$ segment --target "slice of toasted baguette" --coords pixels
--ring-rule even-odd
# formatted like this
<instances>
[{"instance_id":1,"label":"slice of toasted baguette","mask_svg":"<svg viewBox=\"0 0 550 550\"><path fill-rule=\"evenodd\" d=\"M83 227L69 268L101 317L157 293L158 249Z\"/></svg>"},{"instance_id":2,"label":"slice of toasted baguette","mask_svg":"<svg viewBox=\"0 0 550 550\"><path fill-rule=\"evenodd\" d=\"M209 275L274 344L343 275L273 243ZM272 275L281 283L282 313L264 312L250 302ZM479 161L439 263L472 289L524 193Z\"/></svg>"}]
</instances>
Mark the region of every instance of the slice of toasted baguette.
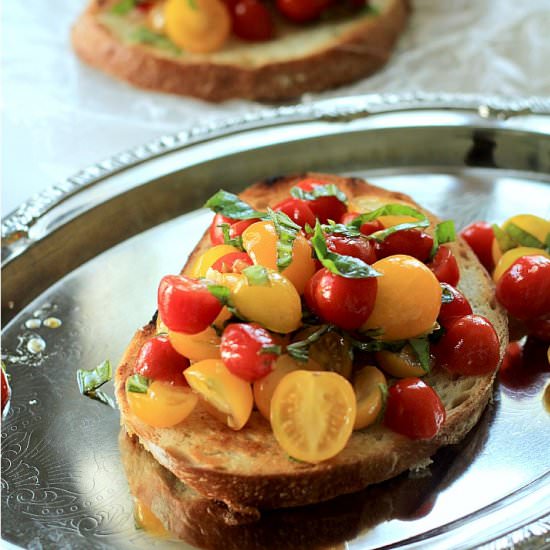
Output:
<instances>
[{"instance_id":1,"label":"slice of toasted baguette","mask_svg":"<svg viewBox=\"0 0 550 550\"><path fill-rule=\"evenodd\" d=\"M409 0L378 0L372 3L376 10L349 17L345 20L315 22L304 27L293 26L281 20L277 22L277 37L271 41L253 44L232 39L219 51L208 54L193 54L134 41L136 24L131 18L111 14L112 0L93 0L72 29L72 43L75 51L85 62L133 85L147 89L181 95L187 95L215 102L238 98L274 101L298 96L306 92L315 92L341 85L371 74L386 63L397 40L405 25L409 11Z\"/></svg>"},{"instance_id":2,"label":"slice of toasted baguette","mask_svg":"<svg viewBox=\"0 0 550 550\"><path fill-rule=\"evenodd\" d=\"M143 343L155 333L157 326L152 322L136 333L118 367L115 378L116 397L121 411L121 421L128 433L136 435L142 444L162 464L188 485L206 497L223 501L233 508L277 508L319 502L342 494L354 492L374 483L390 478L426 460L441 446L459 442L476 423L491 394L495 373L479 376L457 376L438 369L425 379L435 388L445 405L447 418L437 435L431 440L412 440L393 432L381 425L354 432L344 450L333 458L314 465L291 460L276 442L268 422L254 411L245 428L236 432L223 425L199 406L184 422L173 428L159 429L148 426L130 412L124 387L126 378L132 374L137 353ZM383 202L405 201L426 213L433 225L438 220L404 194L392 192L373 186L358 179L318 174L307 174L298 176L276 178L253 185L241 194L241 198L257 209L262 209L285 198L296 181L307 176L318 177L327 182L336 183L349 198L369 195ZM494 298L493 283L467 244L462 239L452 245L461 271L460 289L469 300L474 312L485 316L491 321L499 337L502 358L507 342L507 318ZM211 244L207 232L188 261Z\"/></svg>"}]
</instances>

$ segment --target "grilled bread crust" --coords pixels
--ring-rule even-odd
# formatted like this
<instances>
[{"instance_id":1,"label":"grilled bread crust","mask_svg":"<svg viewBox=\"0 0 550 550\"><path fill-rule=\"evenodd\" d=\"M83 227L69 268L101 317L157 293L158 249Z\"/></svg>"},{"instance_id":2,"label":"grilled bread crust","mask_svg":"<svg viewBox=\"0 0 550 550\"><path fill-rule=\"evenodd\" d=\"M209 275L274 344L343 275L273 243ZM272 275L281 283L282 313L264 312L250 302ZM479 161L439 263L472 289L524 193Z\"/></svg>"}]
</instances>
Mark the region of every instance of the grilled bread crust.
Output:
<instances>
[{"instance_id":1,"label":"grilled bread crust","mask_svg":"<svg viewBox=\"0 0 550 550\"><path fill-rule=\"evenodd\" d=\"M405 26L410 10L410 0L385 0L378 14L358 14L350 22L333 25L329 22L318 22L304 29L290 29L288 24L281 23L283 30L281 36L269 42L243 46L233 39L222 51L209 54L175 54L151 45L139 44L125 39L124 34L108 23L108 9L114 3L110 0L93 0L72 28L72 42L74 50L83 61L137 87L173 94L191 96L215 102L236 98L273 101L292 98L307 92L316 92L348 83L371 74L386 63L398 38Z\"/></svg>"},{"instance_id":2,"label":"grilled bread crust","mask_svg":"<svg viewBox=\"0 0 550 550\"><path fill-rule=\"evenodd\" d=\"M346 447L337 456L317 464L308 464L290 459L275 440L268 422L255 410L243 430L235 431L223 425L199 405L181 425L164 429L154 428L140 421L129 409L124 386L126 378L132 374L137 354L142 344L156 332L156 325L152 322L136 332L119 365L115 377L115 391L121 414L121 421L128 433L136 435L141 443L158 461L186 484L205 497L223 501L232 508L241 510L266 509L303 505L327 500L336 496L357 491L371 484L385 480L426 461L441 446L459 442L477 422L491 395L495 373L478 376L461 376L439 369L424 378L437 391L445 406L447 419L436 436L428 440L411 440L378 424L353 433ZM318 177L328 183L336 183L349 198L369 195L385 202L404 201L424 212L433 224L438 222L437 218L423 209L405 194L387 191L355 178L345 178L332 175L310 173L272 179L250 186L240 197L257 209L262 209L287 197L291 187L302 177ZM489 319L497 332L503 357L508 337L506 316L494 297L493 282L464 240L460 239L451 245L460 267L461 277L458 287L468 299L474 312ZM196 256L211 245L207 232L189 259L187 265L191 264Z\"/></svg>"}]
</instances>

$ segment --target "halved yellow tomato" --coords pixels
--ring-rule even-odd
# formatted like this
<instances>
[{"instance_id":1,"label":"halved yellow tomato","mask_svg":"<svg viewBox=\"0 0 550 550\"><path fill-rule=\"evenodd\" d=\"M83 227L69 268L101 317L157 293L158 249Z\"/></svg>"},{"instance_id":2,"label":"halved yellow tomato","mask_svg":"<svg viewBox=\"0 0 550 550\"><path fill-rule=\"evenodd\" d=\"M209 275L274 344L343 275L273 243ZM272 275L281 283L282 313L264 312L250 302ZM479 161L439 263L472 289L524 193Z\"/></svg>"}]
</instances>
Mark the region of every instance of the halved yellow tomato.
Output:
<instances>
[{"instance_id":1,"label":"halved yellow tomato","mask_svg":"<svg viewBox=\"0 0 550 550\"><path fill-rule=\"evenodd\" d=\"M176 386L166 383L158 381L153 381L149 386L146 393L130 392L128 390L126 394L131 412L144 422L152 426L160 428L165 428L174 426L185 420L190 413L192 412L198 401L198 397L188 387Z\"/></svg>"},{"instance_id":2,"label":"halved yellow tomato","mask_svg":"<svg viewBox=\"0 0 550 550\"><path fill-rule=\"evenodd\" d=\"M356 416L356 397L352 386L345 378L333 372L297 370L288 374L277 385L271 401L270 417L272 429L276 439L285 452L296 459L311 463L317 463L337 455L346 445L352 432Z\"/></svg>"},{"instance_id":3,"label":"halved yellow tomato","mask_svg":"<svg viewBox=\"0 0 550 550\"><path fill-rule=\"evenodd\" d=\"M207 402L223 414L229 427L236 430L241 429L249 419L253 406L253 393L249 383L231 373L220 359L206 359L193 364L184 371L184 375L191 388L196 392Z\"/></svg>"},{"instance_id":4,"label":"halved yellow tomato","mask_svg":"<svg viewBox=\"0 0 550 550\"><path fill-rule=\"evenodd\" d=\"M381 412L384 405L384 388L387 388L387 382L383 373L377 368L373 366L366 366L357 372L354 377L353 386L355 391L357 402L357 408L356 417L354 425L355 430L364 428L375 422Z\"/></svg>"},{"instance_id":5,"label":"halved yellow tomato","mask_svg":"<svg viewBox=\"0 0 550 550\"><path fill-rule=\"evenodd\" d=\"M399 352L394 352L386 350L380 351L375 353L375 358L379 366L389 375L400 378L411 377L417 377L424 376L427 372L422 366L416 354L410 345L406 345Z\"/></svg>"}]
</instances>

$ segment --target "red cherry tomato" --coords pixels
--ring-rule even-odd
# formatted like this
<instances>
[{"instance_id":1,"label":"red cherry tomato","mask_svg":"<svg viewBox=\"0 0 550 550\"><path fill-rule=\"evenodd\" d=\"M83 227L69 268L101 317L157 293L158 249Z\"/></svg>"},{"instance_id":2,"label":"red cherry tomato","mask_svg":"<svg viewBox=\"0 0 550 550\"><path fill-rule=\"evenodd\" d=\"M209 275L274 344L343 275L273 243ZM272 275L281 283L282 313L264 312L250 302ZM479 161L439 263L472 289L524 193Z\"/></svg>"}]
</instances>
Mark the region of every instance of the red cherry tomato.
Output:
<instances>
[{"instance_id":1,"label":"red cherry tomato","mask_svg":"<svg viewBox=\"0 0 550 550\"><path fill-rule=\"evenodd\" d=\"M428 259L433 246L433 238L428 234L422 231L414 229L401 230L391 234L381 242L376 242L376 253L378 260L392 255L401 254L409 255L423 262Z\"/></svg>"},{"instance_id":2,"label":"red cherry tomato","mask_svg":"<svg viewBox=\"0 0 550 550\"><path fill-rule=\"evenodd\" d=\"M446 369L451 372L464 375L480 375L492 372L498 367L500 356L500 348L497 335L491 323L484 317L477 315L468 315L450 320L445 327L446 331L442 337L432 348L437 365Z\"/></svg>"},{"instance_id":3,"label":"red cherry tomato","mask_svg":"<svg viewBox=\"0 0 550 550\"><path fill-rule=\"evenodd\" d=\"M346 213L347 209L346 205L334 196L326 196L317 198L308 202L311 209L321 223L326 223L330 220L339 222ZM311 191L318 186L326 185L326 182L324 182L315 178L306 178L298 183L296 186L305 191Z\"/></svg>"},{"instance_id":4,"label":"red cherry tomato","mask_svg":"<svg viewBox=\"0 0 550 550\"><path fill-rule=\"evenodd\" d=\"M327 248L333 252L340 254L358 258L369 264L374 263L377 259L374 246L371 242L363 238L358 237L349 237L337 234L333 234L326 237Z\"/></svg>"},{"instance_id":5,"label":"red cherry tomato","mask_svg":"<svg viewBox=\"0 0 550 550\"><path fill-rule=\"evenodd\" d=\"M161 319L170 330L190 334L195 334L201 332L211 325L222 309L222 303L210 293L205 282L182 275L167 275L161 280L158 290L158 308Z\"/></svg>"},{"instance_id":6,"label":"red cherry tomato","mask_svg":"<svg viewBox=\"0 0 550 550\"><path fill-rule=\"evenodd\" d=\"M526 320L525 323L527 327L529 335L538 340L545 342L550 343L550 317L545 318Z\"/></svg>"},{"instance_id":7,"label":"red cherry tomato","mask_svg":"<svg viewBox=\"0 0 550 550\"><path fill-rule=\"evenodd\" d=\"M213 269L222 273L241 273L243 269L253 265L253 261L247 253L243 252L233 252L220 257L212 266Z\"/></svg>"},{"instance_id":8,"label":"red cherry tomato","mask_svg":"<svg viewBox=\"0 0 550 550\"><path fill-rule=\"evenodd\" d=\"M151 1L142 0L137 3L136 8L138 10L145 13L149 12L153 7L155 2Z\"/></svg>"},{"instance_id":9,"label":"red cherry tomato","mask_svg":"<svg viewBox=\"0 0 550 550\"><path fill-rule=\"evenodd\" d=\"M355 330L362 326L372 312L376 296L377 286L376 278L362 278L354 279L341 277L324 268L315 273L306 286L304 297L310 309L326 321L334 324L346 330Z\"/></svg>"},{"instance_id":10,"label":"red cherry tomato","mask_svg":"<svg viewBox=\"0 0 550 550\"><path fill-rule=\"evenodd\" d=\"M360 232L364 235L369 235L377 231L384 229L383 223L376 219L371 221L363 223L360 227ZM348 212L343 215L341 219L341 223L348 225L352 223L360 214L356 212Z\"/></svg>"},{"instance_id":11,"label":"red cherry tomato","mask_svg":"<svg viewBox=\"0 0 550 550\"><path fill-rule=\"evenodd\" d=\"M432 261L427 264L428 266L433 272L438 280L443 283L447 283L452 286L457 286L460 278L460 273L457 261L452 252L448 247L440 246Z\"/></svg>"},{"instance_id":12,"label":"red cherry tomato","mask_svg":"<svg viewBox=\"0 0 550 550\"><path fill-rule=\"evenodd\" d=\"M330 4L330 0L277 0L276 5L280 12L289 19L295 22L301 23L313 20L320 16L324 9Z\"/></svg>"},{"instance_id":13,"label":"red cherry tomato","mask_svg":"<svg viewBox=\"0 0 550 550\"><path fill-rule=\"evenodd\" d=\"M7 410L8 405L11 397L11 389L8 381L7 376L3 368L0 369L1 385L1 414L4 415Z\"/></svg>"},{"instance_id":14,"label":"red cherry tomato","mask_svg":"<svg viewBox=\"0 0 550 550\"><path fill-rule=\"evenodd\" d=\"M229 8L232 19L232 29L234 34L243 40L256 42L270 40L273 36L274 29L271 14L264 4L258 0L233 0L230 2L225 1Z\"/></svg>"},{"instance_id":15,"label":"red cherry tomato","mask_svg":"<svg viewBox=\"0 0 550 550\"><path fill-rule=\"evenodd\" d=\"M521 320L534 319L550 316L550 259L543 256L536 255L522 257L515 261L512 265L500 278L496 286L496 297L511 315Z\"/></svg>"},{"instance_id":16,"label":"red cherry tomato","mask_svg":"<svg viewBox=\"0 0 550 550\"><path fill-rule=\"evenodd\" d=\"M495 268L492 252L492 246L494 238L494 231L489 223L481 221L474 222L464 228L460 233L461 237L468 243L482 264L489 273Z\"/></svg>"},{"instance_id":17,"label":"red cherry tomato","mask_svg":"<svg viewBox=\"0 0 550 550\"><path fill-rule=\"evenodd\" d=\"M449 322L451 320L458 317L462 317L473 313L472 309L468 301L461 292L452 286L446 283L442 283L441 285L444 291L446 290L452 297L452 301L447 303L442 303L438 317L438 320L441 325L446 326Z\"/></svg>"},{"instance_id":18,"label":"red cherry tomato","mask_svg":"<svg viewBox=\"0 0 550 550\"><path fill-rule=\"evenodd\" d=\"M149 379L162 381L171 383L173 385L183 386L188 385L183 372L190 364L189 360L174 350L167 336L161 335L147 340L140 349L136 363L135 372Z\"/></svg>"},{"instance_id":19,"label":"red cherry tomato","mask_svg":"<svg viewBox=\"0 0 550 550\"><path fill-rule=\"evenodd\" d=\"M300 199L292 198L288 198L277 204L274 208L275 211L281 211L288 215L292 220L303 228L304 228L307 223L312 228L315 226L316 218L307 201Z\"/></svg>"},{"instance_id":20,"label":"red cherry tomato","mask_svg":"<svg viewBox=\"0 0 550 550\"><path fill-rule=\"evenodd\" d=\"M436 392L421 379L412 377L402 379L389 388L387 403L384 419L384 424L394 431L412 439L429 439L435 436L445 421L446 415L444 405Z\"/></svg>"},{"instance_id":21,"label":"red cherry tomato","mask_svg":"<svg viewBox=\"0 0 550 550\"><path fill-rule=\"evenodd\" d=\"M235 238L242 235L243 232L251 225L260 220L257 219L251 219L247 220L240 220L235 222L231 224L230 229L230 233L229 231L230 238Z\"/></svg>"},{"instance_id":22,"label":"red cherry tomato","mask_svg":"<svg viewBox=\"0 0 550 550\"><path fill-rule=\"evenodd\" d=\"M224 237L221 225L226 224L231 225L236 221L229 218L219 213L216 213L212 221L209 229L209 233L212 244L215 245L224 244Z\"/></svg>"},{"instance_id":23,"label":"red cherry tomato","mask_svg":"<svg viewBox=\"0 0 550 550\"><path fill-rule=\"evenodd\" d=\"M220 352L222 360L230 372L243 379L251 382L266 376L273 369L273 365L277 358L277 354L267 350L277 344L269 332L258 324L250 323L232 323L226 327L221 338Z\"/></svg>"}]
</instances>

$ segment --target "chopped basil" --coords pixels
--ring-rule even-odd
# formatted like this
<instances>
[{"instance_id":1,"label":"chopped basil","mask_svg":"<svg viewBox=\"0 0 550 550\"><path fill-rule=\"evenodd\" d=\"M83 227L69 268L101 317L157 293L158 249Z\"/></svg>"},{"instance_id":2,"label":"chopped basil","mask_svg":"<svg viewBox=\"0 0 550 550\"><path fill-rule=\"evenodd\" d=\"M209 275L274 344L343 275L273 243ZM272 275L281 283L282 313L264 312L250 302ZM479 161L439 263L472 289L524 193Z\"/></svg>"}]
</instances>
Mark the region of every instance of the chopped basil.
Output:
<instances>
[{"instance_id":1,"label":"chopped basil","mask_svg":"<svg viewBox=\"0 0 550 550\"><path fill-rule=\"evenodd\" d=\"M442 304L446 304L451 303L454 299L454 297L452 293L448 287L446 286L441 285L442 292L441 301Z\"/></svg>"},{"instance_id":2,"label":"chopped basil","mask_svg":"<svg viewBox=\"0 0 550 550\"><path fill-rule=\"evenodd\" d=\"M81 394L108 405L113 408L117 408L114 402L106 393L98 389L112 378L112 368L110 362L107 360L104 361L94 369L91 370L77 369L77 383Z\"/></svg>"},{"instance_id":3,"label":"chopped basil","mask_svg":"<svg viewBox=\"0 0 550 550\"><path fill-rule=\"evenodd\" d=\"M259 353L262 354L272 354L281 355L282 351L282 347L279 345L273 345L269 346L264 346L260 349Z\"/></svg>"},{"instance_id":4,"label":"chopped basil","mask_svg":"<svg viewBox=\"0 0 550 550\"><path fill-rule=\"evenodd\" d=\"M224 240L224 244L234 246L242 251L244 250L243 246L242 237L239 235L233 238L231 237L230 232L230 224L224 223L220 225L222 231Z\"/></svg>"},{"instance_id":5,"label":"chopped basil","mask_svg":"<svg viewBox=\"0 0 550 550\"><path fill-rule=\"evenodd\" d=\"M360 259L350 256L335 253L328 250L323 232L320 224L317 221L314 234L311 241L318 258L324 267L326 267L331 272L346 278L360 278L377 277L382 275L369 265Z\"/></svg>"},{"instance_id":6,"label":"chopped basil","mask_svg":"<svg viewBox=\"0 0 550 550\"><path fill-rule=\"evenodd\" d=\"M152 31L146 27L138 27L132 33L129 38L134 42L151 45L171 52L175 54L181 53L181 49L178 47L165 36Z\"/></svg>"},{"instance_id":7,"label":"chopped basil","mask_svg":"<svg viewBox=\"0 0 550 550\"><path fill-rule=\"evenodd\" d=\"M492 226L494 234L498 244L500 251L503 253L510 249L515 248L516 244L512 237L499 226L497 224L493 224Z\"/></svg>"},{"instance_id":8,"label":"chopped basil","mask_svg":"<svg viewBox=\"0 0 550 550\"><path fill-rule=\"evenodd\" d=\"M359 229L351 226L352 225L339 224L329 221L330 223L322 226L323 231L327 234L336 234L345 236L353 238L363 236ZM313 233L313 229L311 229L310 233Z\"/></svg>"},{"instance_id":9,"label":"chopped basil","mask_svg":"<svg viewBox=\"0 0 550 550\"><path fill-rule=\"evenodd\" d=\"M222 215L235 220L241 220L259 218L266 218L266 212L259 212L243 201L235 194L222 190L220 190L205 203L205 207L209 208L217 213L221 213Z\"/></svg>"},{"instance_id":10,"label":"chopped basil","mask_svg":"<svg viewBox=\"0 0 550 550\"><path fill-rule=\"evenodd\" d=\"M429 226L430 224L429 220L426 217L424 220L420 220L417 222L408 222L389 227L385 229L375 232L367 236L370 239L376 240L377 242L381 242L387 238L390 235L399 231L418 228L424 228Z\"/></svg>"},{"instance_id":11,"label":"chopped basil","mask_svg":"<svg viewBox=\"0 0 550 550\"><path fill-rule=\"evenodd\" d=\"M426 373L430 373L430 345L427 337L422 338L414 338L409 340L409 343L420 363L421 367Z\"/></svg>"},{"instance_id":12,"label":"chopped basil","mask_svg":"<svg viewBox=\"0 0 550 550\"><path fill-rule=\"evenodd\" d=\"M315 186L311 191L306 191L298 187L293 187L290 192L292 197L304 200L311 201L321 197L335 196L340 201L345 204L347 201L347 196L340 190L336 184L324 184Z\"/></svg>"},{"instance_id":13,"label":"chopped basil","mask_svg":"<svg viewBox=\"0 0 550 550\"><path fill-rule=\"evenodd\" d=\"M303 340L290 344L285 348L288 355L301 362L307 362L309 358L309 350L310 346L321 338L326 333L333 329L332 325L325 324L320 326L320 327Z\"/></svg>"},{"instance_id":14,"label":"chopped basil","mask_svg":"<svg viewBox=\"0 0 550 550\"><path fill-rule=\"evenodd\" d=\"M527 247L540 248L544 248L546 243L543 243L537 238L533 235L521 229L520 227L513 223L509 223L506 227L505 231L514 242L521 246Z\"/></svg>"},{"instance_id":15,"label":"chopped basil","mask_svg":"<svg viewBox=\"0 0 550 550\"><path fill-rule=\"evenodd\" d=\"M268 217L274 225L277 236L277 243L276 247L277 253L277 266L280 272L291 264L292 260L292 256L293 244L297 236L301 229L301 227L291 220L285 213L268 209Z\"/></svg>"},{"instance_id":16,"label":"chopped basil","mask_svg":"<svg viewBox=\"0 0 550 550\"><path fill-rule=\"evenodd\" d=\"M434 238L433 246L430 254L430 258L433 258L436 254L438 250L440 245L445 243L452 242L456 240L456 233L454 223L452 220L446 220L436 225L433 238Z\"/></svg>"},{"instance_id":17,"label":"chopped basil","mask_svg":"<svg viewBox=\"0 0 550 550\"><path fill-rule=\"evenodd\" d=\"M115 4L111 7L109 11L113 14L118 15L125 15L131 11L135 8L137 4L137 0L121 0Z\"/></svg>"},{"instance_id":18,"label":"chopped basil","mask_svg":"<svg viewBox=\"0 0 550 550\"><path fill-rule=\"evenodd\" d=\"M249 284L253 286L270 286L269 274L266 268L260 265L255 265L248 267L242 271L247 279Z\"/></svg>"},{"instance_id":19,"label":"chopped basil","mask_svg":"<svg viewBox=\"0 0 550 550\"><path fill-rule=\"evenodd\" d=\"M402 204L387 204L373 211L366 213L360 215L352 221L349 225L358 229L365 223L376 219L381 216L390 215L409 216L421 220L427 220L426 216L412 207Z\"/></svg>"},{"instance_id":20,"label":"chopped basil","mask_svg":"<svg viewBox=\"0 0 550 550\"><path fill-rule=\"evenodd\" d=\"M222 303L222 305L228 305L230 298L230 291L228 287L222 285L214 284L207 284L207 288L210 293Z\"/></svg>"},{"instance_id":21,"label":"chopped basil","mask_svg":"<svg viewBox=\"0 0 550 550\"><path fill-rule=\"evenodd\" d=\"M150 382L147 378L139 374L135 374L127 378L126 383L126 391L136 393L146 393Z\"/></svg>"}]
</instances>

